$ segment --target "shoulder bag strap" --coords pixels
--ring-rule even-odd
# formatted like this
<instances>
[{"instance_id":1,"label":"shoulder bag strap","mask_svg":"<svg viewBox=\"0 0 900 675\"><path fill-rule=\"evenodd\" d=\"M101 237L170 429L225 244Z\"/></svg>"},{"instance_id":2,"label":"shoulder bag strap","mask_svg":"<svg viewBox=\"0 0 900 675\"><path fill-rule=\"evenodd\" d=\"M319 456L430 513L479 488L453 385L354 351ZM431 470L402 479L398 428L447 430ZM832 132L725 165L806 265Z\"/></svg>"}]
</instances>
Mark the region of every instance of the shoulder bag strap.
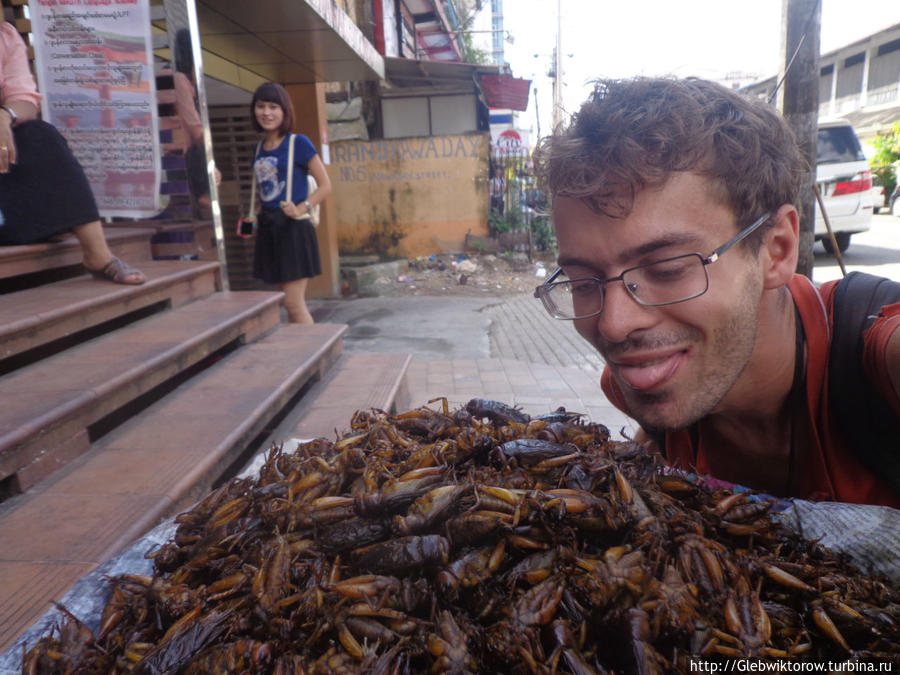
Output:
<instances>
[{"instance_id":1,"label":"shoulder bag strap","mask_svg":"<svg viewBox=\"0 0 900 675\"><path fill-rule=\"evenodd\" d=\"M286 196L285 194L286 201L292 202L292 184L294 164L294 143L295 135L290 133L289 144L287 173Z\"/></svg>"},{"instance_id":2,"label":"shoulder bag strap","mask_svg":"<svg viewBox=\"0 0 900 675\"><path fill-rule=\"evenodd\" d=\"M862 359L864 343L863 333L878 315L882 306L900 301L900 284L886 279L858 272L852 272L836 286L833 303L833 327L829 366L829 408L853 450L863 463L900 493L900 451L897 446L900 435L900 423L887 403L878 393L863 370Z\"/></svg>"},{"instance_id":3,"label":"shoulder bag strap","mask_svg":"<svg viewBox=\"0 0 900 675\"><path fill-rule=\"evenodd\" d=\"M256 205L257 179L255 167L255 163L262 146L262 141L259 141L256 147L252 168L251 189L251 194L249 211L248 216L252 218L255 215Z\"/></svg>"}]
</instances>

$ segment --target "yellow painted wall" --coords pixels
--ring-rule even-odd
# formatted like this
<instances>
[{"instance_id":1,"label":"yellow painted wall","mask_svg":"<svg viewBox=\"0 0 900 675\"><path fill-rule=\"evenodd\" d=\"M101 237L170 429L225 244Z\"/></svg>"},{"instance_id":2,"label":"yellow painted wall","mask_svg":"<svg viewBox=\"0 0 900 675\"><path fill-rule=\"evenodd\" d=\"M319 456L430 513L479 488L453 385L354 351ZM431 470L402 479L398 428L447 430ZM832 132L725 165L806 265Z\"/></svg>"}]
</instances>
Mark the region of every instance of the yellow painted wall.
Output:
<instances>
[{"instance_id":1,"label":"yellow painted wall","mask_svg":"<svg viewBox=\"0 0 900 675\"><path fill-rule=\"evenodd\" d=\"M488 158L489 134L464 134L458 135L366 141L342 141L330 145L331 164L327 167L333 184L332 201L336 209L338 247L342 254L378 253L383 256L413 257L463 249L465 233L486 236L489 204Z\"/></svg>"}]
</instances>

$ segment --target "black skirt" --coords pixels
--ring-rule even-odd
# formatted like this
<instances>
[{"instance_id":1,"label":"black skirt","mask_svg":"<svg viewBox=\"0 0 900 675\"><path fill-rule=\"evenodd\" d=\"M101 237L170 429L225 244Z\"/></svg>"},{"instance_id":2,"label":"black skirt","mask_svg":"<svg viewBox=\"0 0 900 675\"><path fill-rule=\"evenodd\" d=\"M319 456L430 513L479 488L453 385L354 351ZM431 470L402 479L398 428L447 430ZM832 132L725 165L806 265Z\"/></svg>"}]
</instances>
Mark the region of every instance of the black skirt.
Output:
<instances>
[{"instance_id":1,"label":"black skirt","mask_svg":"<svg viewBox=\"0 0 900 675\"><path fill-rule=\"evenodd\" d=\"M322 271L315 229L308 218L296 220L288 218L281 210L271 210L258 213L253 276L271 284L278 284L318 276Z\"/></svg>"},{"instance_id":2,"label":"black skirt","mask_svg":"<svg viewBox=\"0 0 900 675\"><path fill-rule=\"evenodd\" d=\"M89 184L82 168L71 152L65 139L52 125L40 120L33 120L16 126L13 130L18 156L17 164L11 166L9 173L0 175L0 244L12 245L33 243L84 224L99 220L99 213Z\"/></svg>"},{"instance_id":3,"label":"black skirt","mask_svg":"<svg viewBox=\"0 0 900 675\"><path fill-rule=\"evenodd\" d=\"M185 153L185 162L188 181L190 191L195 199L209 194L210 191L207 170L207 163L205 150L203 144L195 143L190 146Z\"/></svg>"}]
</instances>

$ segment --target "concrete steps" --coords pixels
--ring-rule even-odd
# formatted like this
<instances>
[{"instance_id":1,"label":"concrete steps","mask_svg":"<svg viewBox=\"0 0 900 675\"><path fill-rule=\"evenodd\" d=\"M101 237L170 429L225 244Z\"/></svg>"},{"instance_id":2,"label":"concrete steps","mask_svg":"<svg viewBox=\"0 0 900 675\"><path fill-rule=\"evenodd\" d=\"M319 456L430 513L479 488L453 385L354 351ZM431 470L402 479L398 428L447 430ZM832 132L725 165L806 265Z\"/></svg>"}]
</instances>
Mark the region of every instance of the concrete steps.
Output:
<instances>
[{"instance_id":1,"label":"concrete steps","mask_svg":"<svg viewBox=\"0 0 900 675\"><path fill-rule=\"evenodd\" d=\"M222 292L218 261L151 260L151 239L172 229L152 223L131 223L106 229L107 238L116 255L138 265L148 276L147 284L138 287L117 285L78 273L81 251L74 237L25 247L0 247L0 456L0 653L22 648L15 641L80 578L129 546L161 521L190 506L215 484L232 476L273 440L315 433L332 437L335 428L346 426L355 409L370 407L389 409L403 388L409 357L366 356L341 357L344 324L281 325L281 293L269 291ZM208 237L207 224L186 229ZM199 239L186 242L188 255Z\"/></svg>"},{"instance_id":2,"label":"concrete steps","mask_svg":"<svg viewBox=\"0 0 900 675\"><path fill-rule=\"evenodd\" d=\"M154 233L150 240L151 252L153 260L218 260L213 221L207 220L177 221L158 220L139 220L112 224L106 227L112 229L135 227L152 229Z\"/></svg>"},{"instance_id":3,"label":"concrete steps","mask_svg":"<svg viewBox=\"0 0 900 675\"><path fill-rule=\"evenodd\" d=\"M11 492L20 492L29 488L63 462L83 452L90 443L89 426L235 340L251 341L279 324L280 293L257 291L241 293L219 293L160 315L151 317L8 374L0 378L0 400L6 401L0 409L0 477Z\"/></svg>"},{"instance_id":4,"label":"concrete steps","mask_svg":"<svg viewBox=\"0 0 900 675\"><path fill-rule=\"evenodd\" d=\"M372 408L392 412L398 403L406 399L406 373L412 358L410 354L365 354L357 353L343 356L320 382L314 385L309 392L271 438L271 442L278 442L293 438L307 439L321 437L332 439L339 433L347 431L352 416L356 411Z\"/></svg>"},{"instance_id":5,"label":"concrete steps","mask_svg":"<svg viewBox=\"0 0 900 675\"><path fill-rule=\"evenodd\" d=\"M73 234L66 234L57 241L17 246L0 246L0 279L9 278L28 274L45 272L51 269L77 265L82 262L82 254L79 242ZM131 227L105 228L106 241L114 255L134 264L151 259L149 240L153 233L153 229Z\"/></svg>"},{"instance_id":6,"label":"concrete steps","mask_svg":"<svg viewBox=\"0 0 900 675\"><path fill-rule=\"evenodd\" d=\"M0 619L0 651L35 620L79 578L133 542L165 518L186 509L205 494L216 481L228 477L246 449L263 433L276 415L306 383L321 376L339 356L344 325L324 324L312 326L284 326L262 339L232 353L196 377L189 380L96 443L87 452L26 493L0 505L0 540L5 544L0 559Z\"/></svg>"},{"instance_id":7,"label":"concrete steps","mask_svg":"<svg viewBox=\"0 0 900 675\"><path fill-rule=\"evenodd\" d=\"M147 261L139 265L147 277L147 282L139 286L128 286L109 283L86 275L3 295L0 304L0 359L4 359L100 324L109 320L164 301L167 307L173 308L209 295L222 287L218 263Z\"/></svg>"}]
</instances>

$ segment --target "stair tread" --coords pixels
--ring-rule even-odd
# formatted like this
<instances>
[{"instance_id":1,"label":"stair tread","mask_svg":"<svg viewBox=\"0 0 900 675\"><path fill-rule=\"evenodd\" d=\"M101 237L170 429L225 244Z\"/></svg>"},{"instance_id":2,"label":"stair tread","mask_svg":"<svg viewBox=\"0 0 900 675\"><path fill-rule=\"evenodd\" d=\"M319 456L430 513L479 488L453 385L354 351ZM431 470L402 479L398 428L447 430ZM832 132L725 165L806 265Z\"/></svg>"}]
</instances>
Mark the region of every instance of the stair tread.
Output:
<instances>
[{"instance_id":1,"label":"stair tread","mask_svg":"<svg viewBox=\"0 0 900 675\"><path fill-rule=\"evenodd\" d=\"M304 439L320 437L333 438L336 430L340 432L347 430L352 416L356 411L371 408L390 410L397 396L412 357L408 354L378 354L356 353L342 356L322 381L316 384L298 405L296 410L278 432L282 440L289 438L300 438Z\"/></svg>"},{"instance_id":2,"label":"stair tread","mask_svg":"<svg viewBox=\"0 0 900 675\"><path fill-rule=\"evenodd\" d=\"M23 245L0 246L0 264L10 260L46 254L58 250L77 248L80 249L80 243L74 234L67 234L54 241L41 242ZM113 244L118 241L139 238L149 238L156 230L145 227L128 227L126 228L118 228L104 229L104 235L108 244Z\"/></svg>"},{"instance_id":3,"label":"stair tread","mask_svg":"<svg viewBox=\"0 0 900 675\"><path fill-rule=\"evenodd\" d=\"M142 228L147 228L152 229L156 232L181 231L186 231L206 229L214 226L213 220L184 220L180 221L156 220L139 220L124 222L117 222L104 224L104 228L115 229Z\"/></svg>"},{"instance_id":4,"label":"stair tread","mask_svg":"<svg viewBox=\"0 0 900 675\"><path fill-rule=\"evenodd\" d=\"M225 327L234 325L270 305L280 303L282 294L264 291L218 293L166 313L146 319L23 368L0 378L0 399L5 403L0 409L0 451L21 441L53 421L63 418L71 411L92 403L143 374L171 361ZM90 422L100 418L99 411Z\"/></svg>"},{"instance_id":5,"label":"stair tread","mask_svg":"<svg viewBox=\"0 0 900 675\"><path fill-rule=\"evenodd\" d=\"M57 240L25 245L0 246L0 279L10 279L21 275L48 274L60 269L73 267L82 263L83 254L80 243L73 234L67 234ZM140 264L152 258L151 239L156 230L148 228L114 228L104 231L106 242L114 255L132 263Z\"/></svg>"},{"instance_id":6,"label":"stair tread","mask_svg":"<svg viewBox=\"0 0 900 675\"><path fill-rule=\"evenodd\" d=\"M235 352L170 393L93 445L89 451L25 493L0 505L0 540L5 542L0 559L0 651L33 622L65 589L43 587L41 569L77 567L84 573L107 560L178 509L198 484L206 491L260 429L309 378L317 374L321 361L336 347L348 326L341 324L317 324L312 326L284 325L266 337ZM53 523L53 537L46 536L45 523Z\"/></svg>"},{"instance_id":7,"label":"stair tread","mask_svg":"<svg viewBox=\"0 0 900 675\"><path fill-rule=\"evenodd\" d=\"M117 302L132 297L149 294L176 281L194 277L217 270L219 263L184 261L147 261L140 264L140 268L147 277L147 282L137 286L115 284L85 275L4 295L0 311L0 343L7 334L37 327L49 320L57 320L63 316L77 315L100 305Z\"/></svg>"}]
</instances>

